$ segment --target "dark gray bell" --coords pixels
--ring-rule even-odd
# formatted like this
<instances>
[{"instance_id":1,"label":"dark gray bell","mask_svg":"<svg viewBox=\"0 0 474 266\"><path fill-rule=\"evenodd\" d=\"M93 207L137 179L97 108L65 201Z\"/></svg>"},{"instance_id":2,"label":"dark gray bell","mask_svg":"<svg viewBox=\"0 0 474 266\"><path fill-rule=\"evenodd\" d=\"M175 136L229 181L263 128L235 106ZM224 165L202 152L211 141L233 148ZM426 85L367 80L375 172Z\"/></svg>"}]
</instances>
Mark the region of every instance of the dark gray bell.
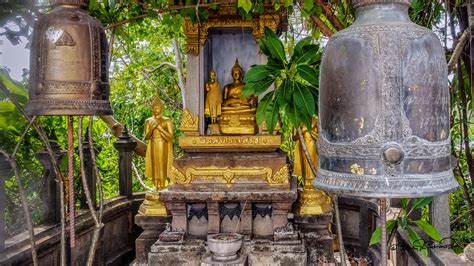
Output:
<instances>
[{"instance_id":1,"label":"dark gray bell","mask_svg":"<svg viewBox=\"0 0 474 266\"><path fill-rule=\"evenodd\" d=\"M455 189L458 185L453 176L450 160L450 141L449 94L445 54L438 37L431 31L410 22L408 14L409 0L356 0L357 17L353 25L330 38L321 63L319 110L320 132L318 141L319 161L319 173L313 184L318 188L348 195L374 197L415 197L441 194Z\"/></svg>"}]
</instances>

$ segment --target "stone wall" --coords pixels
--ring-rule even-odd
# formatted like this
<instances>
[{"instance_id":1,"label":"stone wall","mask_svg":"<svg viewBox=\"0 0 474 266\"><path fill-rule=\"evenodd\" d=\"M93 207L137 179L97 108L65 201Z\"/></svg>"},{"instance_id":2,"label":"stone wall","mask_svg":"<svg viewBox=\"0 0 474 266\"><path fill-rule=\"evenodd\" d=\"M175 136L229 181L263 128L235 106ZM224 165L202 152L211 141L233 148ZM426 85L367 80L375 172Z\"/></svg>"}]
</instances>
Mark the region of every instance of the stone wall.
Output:
<instances>
[{"instance_id":1,"label":"stone wall","mask_svg":"<svg viewBox=\"0 0 474 266\"><path fill-rule=\"evenodd\" d=\"M133 194L133 198L129 200L125 197L121 196L107 201L104 207L104 212L103 221L104 225L97 254L95 265L124 265L129 263L135 258L135 240L142 230L134 225L133 218L137 212L139 205L143 201L144 193ZM44 226L35 227L35 237L37 248L39 261L39 265L50 265L48 266L60 265L60 225ZM85 265L94 228L94 223L88 211L79 210L76 219L76 246L67 254L68 260L67 265ZM5 252L0 255L0 265L24 265L31 264L31 253L28 234L29 233L25 232L6 240L5 245ZM67 241L67 250L69 250L69 238Z\"/></svg>"}]
</instances>

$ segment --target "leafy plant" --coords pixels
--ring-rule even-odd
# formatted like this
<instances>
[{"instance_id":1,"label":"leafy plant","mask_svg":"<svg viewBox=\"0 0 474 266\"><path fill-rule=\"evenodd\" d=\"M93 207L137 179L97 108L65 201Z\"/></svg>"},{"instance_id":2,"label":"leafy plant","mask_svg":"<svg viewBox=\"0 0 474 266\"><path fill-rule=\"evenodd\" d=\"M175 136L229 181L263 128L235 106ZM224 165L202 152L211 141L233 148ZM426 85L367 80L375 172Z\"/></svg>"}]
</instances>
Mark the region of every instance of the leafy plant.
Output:
<instances>
[{"instance_id":1,"label":"leafy plant","mask_svg":"<svg viewBox=\"0 0 474 266\"><path fill-rule=\"evenodd\" d=\"M389 236L393 235L398 229L407 231L410 243L414 249L421 251L426 256L428 256L428 251L424 241L418 234L415 229L416 227L420 229L436 242L441 242L443 238L437 229L424 220L413 220L410 216L413 211L417 209L421 209L424 207L429 205L432 201L431 197L417 198L408 210L410 199L401 199L401 208L400 213L395 220L388 220L386 224L386 229ZM377 227L371 237L369 245L375 245L381 241L381 227Z\"/></svg>"},{"instance_id":2,"label":"leafy plant","mask_svg":"<svg viewBox=\"0 0 474 266\"><path fill-rule=\"evenodd\" d=\"M279 118L283 116L287 117L289 125L293 127L299 127L302 122L310 128L312 116L316 114L317 108L317 100L318 92L317 87L319 74L317 68L320 62L321 52L318 45L311 43L312 38L308 37L301 40L295 45L292 55L288 56L282 42L272 30L265 28L265 36L260 42L260 49L267 56L268 60L267 64L261 65L253 65L246 74L244 80L246 84L241 97L248 97L252 95L263 96L257 108L256 119L259 126L264 120L269 131L272 133ZM275 88L267 92L273 83Z\"/></svg>"}]
</instances>

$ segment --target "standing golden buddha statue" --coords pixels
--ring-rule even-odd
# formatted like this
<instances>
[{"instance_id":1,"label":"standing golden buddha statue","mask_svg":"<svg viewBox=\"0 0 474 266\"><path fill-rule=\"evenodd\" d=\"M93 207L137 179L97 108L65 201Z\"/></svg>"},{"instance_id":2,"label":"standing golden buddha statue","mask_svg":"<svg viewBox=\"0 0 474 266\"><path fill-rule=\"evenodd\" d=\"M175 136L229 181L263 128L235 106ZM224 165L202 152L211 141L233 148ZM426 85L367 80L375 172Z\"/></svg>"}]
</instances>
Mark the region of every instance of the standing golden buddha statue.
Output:
<instances>
[{"instance_id":1,"label":"standing golden buddha statue","mask_svg":"<svg viewBox=\"0 0 474 266\"><path fill-rule=\"evenodd\" d=\"M312 186L312 182L315 177L307 160L301 143L304 142L309 153L311 160L316 167L318 164L317 142L318 134L318 118L313 116L310 130L305 126L302 127L303 139L301 140L296 133L295 138L296 141L295 150L294 169L293 174L297 176L302 176L304 179L304 187L298 202L297 212L300 214L320 214L332 211L331 198L322 191L316 189Z\"/></svg>"},{"instance_id":2,"label":"standing golden buddha statue","mask_svg":"<svg viewBox=\"0 0 474 266\"><path fill-rule=\"evenodd\" d=\"M156 97L152 106L153 117L148 118L145 122L145 140L149 140L147 147L145 159L145 176L153 179L156 190L146 194L144 202L140 208L140 213L146 215L168 215L165 206L159 198L158 192L166 187L166 182L169 170L173 162L173 146L172 142L174 134L173 124L169 118L162 116L164 106L160 98Z\"/></svg>"},{"instance_id":3,"label":"standing golden buddha statue","mask_svg":"<svg viewBox=\"0 0 474 266\"><path fill-rule=\"evenodd\" d=\"M205 101L205 116L210 118L211 122L209 128L212 134L219 134L219 126L217 123L217 118L221 115L222 95L221 84L217 81L216 72L212 68L209 73L209 81L205 85L206 94Z\"/></svg>"},{"instance_id":4,"label":"standing golden buddha statue","mask_svg":"<svg viewBox=\"0 0 474 266\"><path fill-rule=\"evenodd\" d=\"M216 73L213 68L209 73L209 80L205 86L206 91L205 110L205 115L211 118L211 123L213 124L217 122L217 118L221 113L222 96L221 85L217 80Z\"/></svg>"}]
</instances>

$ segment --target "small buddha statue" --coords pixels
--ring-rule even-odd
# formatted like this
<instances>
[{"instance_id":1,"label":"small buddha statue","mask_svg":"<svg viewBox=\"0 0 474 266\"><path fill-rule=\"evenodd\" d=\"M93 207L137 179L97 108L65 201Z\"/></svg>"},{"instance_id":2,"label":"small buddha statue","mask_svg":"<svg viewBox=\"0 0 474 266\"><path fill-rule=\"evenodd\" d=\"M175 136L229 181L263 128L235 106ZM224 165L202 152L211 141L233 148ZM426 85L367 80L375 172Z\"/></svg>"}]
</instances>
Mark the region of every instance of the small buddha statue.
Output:
<instances>
[{"instance_id":1,"label":"small buddha statue","mask_svg":"<svg viewBox=\"0 0 474 266\"><path fill-rule=\"evenodd\" d=\"M153 117L148 118L145 122L145 140L149 140L147 147L145 159L146 166L145 171L145 176L153 179L156 189L159 190L165 188L166 181L168 176L168 172L172 164L173 158L173 147L172 143L174 132L172 121L169 118L162 116L164 106L160 98L158 96L154 101L152 107Z\"/></svg>"},{"instance_id":2,"label":"small buddha statue","mask_svg":"<svg viewBox=\"0 0 474 266\"><path fill-rule=\"evenodd\" d=\"M206 94L205 101L205 116L211 118L211 124L215 124L217 121L217 116L221 115L222 93L221 87L220 83L216 80L216 73L213 68L209 73L209 81L205 85Z\"/></svg>"},{"instance_id":3,"label":"small buddha statue","mask_svg":"<svg viewBox=\"0 0 474 266\"><path fill-rule=\"evenodd\" d=\"M233 80L233 83L227 84L224 88L224 98L223 107L255 107L254 97L245 98L241 98L241 94L244 88L245 84L243 81L243 70L239 64L238 60L237 58L234 65L232 68L231 72Z\"/></svg>"}]
</instances>

